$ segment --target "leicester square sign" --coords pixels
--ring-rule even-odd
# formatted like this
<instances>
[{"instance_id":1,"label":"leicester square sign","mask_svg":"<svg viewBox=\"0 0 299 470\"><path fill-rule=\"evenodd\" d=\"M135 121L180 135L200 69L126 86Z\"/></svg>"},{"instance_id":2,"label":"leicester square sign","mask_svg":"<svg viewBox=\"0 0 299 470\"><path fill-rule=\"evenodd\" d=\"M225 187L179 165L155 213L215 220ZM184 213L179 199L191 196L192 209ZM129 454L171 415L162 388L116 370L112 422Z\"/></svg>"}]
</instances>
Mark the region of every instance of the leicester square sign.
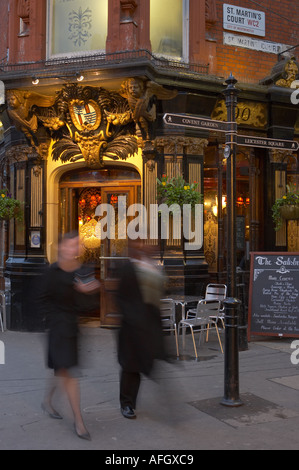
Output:
<instances>
[{"instance_id":1,"label":"leicester square sign","mask_svg":"<svg viewBox=\"0 0 299 470\"><path fill-rule=\"evenodd\" d=\"M253 35L265 37L265 14L264 12L228 4L223 4L223 28L227 30L240 32Z\"/></svg>"}]
</instances>

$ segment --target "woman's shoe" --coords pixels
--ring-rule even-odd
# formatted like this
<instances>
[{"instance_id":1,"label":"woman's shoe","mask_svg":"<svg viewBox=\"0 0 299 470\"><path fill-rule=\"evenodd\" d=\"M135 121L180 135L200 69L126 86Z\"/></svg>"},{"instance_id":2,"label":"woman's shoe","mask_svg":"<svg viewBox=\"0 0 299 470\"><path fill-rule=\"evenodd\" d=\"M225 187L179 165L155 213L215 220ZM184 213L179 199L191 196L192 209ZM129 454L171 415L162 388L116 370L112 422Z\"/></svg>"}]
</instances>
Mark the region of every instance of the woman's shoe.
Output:
<instances>
[{"instance_id":1,"label":"woman's shoe","mask_svg":"<svg viewBox=\"0 0 299 470\"><path fill-rule=\"evenodd\" d=\"M77 436L81 439L90 441L92 440L90 435L88 431L84 432L86 433L81 434L77 431L76 426L74 423L74 429Z\"/></svg>"},{"instance_id":2,"label":"woman's shoe","mask_svg":"<svg viewBox=\"0 0 299 470\"><path fill-rule=\"evenodd\" d=\"M47 415L53 419L63 419L61 415L53 408L45 407L47 406L43 403L42 402L41 407L44 413L49 414Z\"/></svg>"}]
</instances>

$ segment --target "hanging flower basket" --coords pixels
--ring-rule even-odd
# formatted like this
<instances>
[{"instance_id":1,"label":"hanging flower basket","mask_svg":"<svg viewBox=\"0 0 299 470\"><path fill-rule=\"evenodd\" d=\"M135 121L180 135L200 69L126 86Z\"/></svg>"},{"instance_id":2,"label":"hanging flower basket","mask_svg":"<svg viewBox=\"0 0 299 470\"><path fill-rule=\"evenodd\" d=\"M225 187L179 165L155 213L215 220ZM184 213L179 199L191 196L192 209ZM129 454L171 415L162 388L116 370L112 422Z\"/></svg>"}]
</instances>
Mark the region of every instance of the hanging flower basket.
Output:
<instances>
[{"instance_id":1,"label":"hanging flower basket","mask_svg":"<svg viewBox=\"0 0 299 470\"><path fill-rule=\"evenodd\" d=\"M0 189L0 220L7 220L15 219L19 221L23 220L23 214L22 205L21 201L15 199L11 197L11 196L7 189L6 188L4 189Z\"/></svg>"},{"instance_id":2,"label":"hanging flower basket","mask_svg":"<svg viewBox=\"0 0 299 470\"><path fill-rule=\"evenodd\" d=\"M275 201L274 205L272 207L272 216L275 226L275 230L278 231L282 226L283 220L299 220L299 193L294 184L289 184L291 185L287 185L287 193L283 196Z\"/></svg>"},{"instance_id":3,"label":"hanging flower basket","mask_svg":"<svg viewBox=\"0 0 299 470\"><path fill-rule=\"evenodd\" d=\"M298 220L299 218L299 205L285 205L280 208L281 215L283 219L288 220Z\"/></svg>"},{"instance_id":4,"label":"hanging flower basket","mask_svg":"<svg viewBox=\"0 0 299 470\"><path fill-rule=\"evenodd\" d=\"M198 185L197 181L191 184L186 183L183 177L181 176L174 178L169 179L167 175L163 174L161 180L157 178L157 198L160 203L166 203L169 207L173 204L177 204L181 207L186 204L190 204L193 209L197 203L198 204L203 203L203 195L197 191Z\"/></svg>"}]
</instances>

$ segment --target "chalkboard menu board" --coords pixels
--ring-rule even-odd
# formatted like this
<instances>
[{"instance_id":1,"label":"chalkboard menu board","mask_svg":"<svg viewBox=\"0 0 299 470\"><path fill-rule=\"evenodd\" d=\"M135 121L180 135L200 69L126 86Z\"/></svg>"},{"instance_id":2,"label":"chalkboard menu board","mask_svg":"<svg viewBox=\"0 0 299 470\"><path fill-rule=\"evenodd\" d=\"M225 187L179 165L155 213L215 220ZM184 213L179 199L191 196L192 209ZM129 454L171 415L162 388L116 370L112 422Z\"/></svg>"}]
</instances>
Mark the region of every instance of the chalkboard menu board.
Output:
<instances>
[{"instance_id":1,"label":"chalkboard menu board","mask_svg":"<svg viewBox=\"0 0 299 470\"><path fill-rule=\"evenodd\" d=\"M299 253L277 253L251 253L251 266L249 308L248 334L249 340L252 335L295 337L299 336Z\"/></svg>"}]
</instances>

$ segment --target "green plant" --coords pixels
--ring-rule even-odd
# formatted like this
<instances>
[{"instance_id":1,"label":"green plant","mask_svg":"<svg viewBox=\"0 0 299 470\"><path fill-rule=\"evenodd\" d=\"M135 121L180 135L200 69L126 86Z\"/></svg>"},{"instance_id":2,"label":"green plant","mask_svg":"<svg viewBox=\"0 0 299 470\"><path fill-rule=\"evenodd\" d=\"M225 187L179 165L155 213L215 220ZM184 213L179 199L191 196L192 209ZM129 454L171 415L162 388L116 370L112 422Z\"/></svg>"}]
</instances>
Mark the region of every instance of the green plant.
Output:
<instances>
[{"instance_id":1,"label":"green plant","mask_svg":"<svg viewBox=\"0 0 299 470\"><path fill-rule=\"evenodd\" d=\"M285 195L275 201L274 205L272 207L272 216L275 226L275 230L278 231L282 227L282 223L283 219L281 212L281 208L285 206L294 206L299 208L299 193L296 189L296 184L288 184L287 187L287 191Z\"/></svg>"},{"instance_id":2,"label":"green plant","mask_svg":"<svg viewBox=\"0 0 299 470\"><path fill-rule=\"evenodd\" d=\"M13 218L20 221L24 218L23 217L22 205L20 201L13 198L6 188L2 189L0 189L0 219L9 220Z\"/></svg>"},{"instance_id":3,"label":"green plant","mask_svg":"<svg viewBox=\"0 0 299 470\"><path fill-rule=\"evenodd\" d=\"M170 179L167 175L163 174L161 179L157 179L157 198L160 203L165 203L169 206L173 204L177 204L180 206L190 204L193 209L197 203L198 204L203 203L203 195L197 191L198 183L195 182L191 184L186 183L186 182L182 176L175 177Z\"/></svg>"}]
</instances>

